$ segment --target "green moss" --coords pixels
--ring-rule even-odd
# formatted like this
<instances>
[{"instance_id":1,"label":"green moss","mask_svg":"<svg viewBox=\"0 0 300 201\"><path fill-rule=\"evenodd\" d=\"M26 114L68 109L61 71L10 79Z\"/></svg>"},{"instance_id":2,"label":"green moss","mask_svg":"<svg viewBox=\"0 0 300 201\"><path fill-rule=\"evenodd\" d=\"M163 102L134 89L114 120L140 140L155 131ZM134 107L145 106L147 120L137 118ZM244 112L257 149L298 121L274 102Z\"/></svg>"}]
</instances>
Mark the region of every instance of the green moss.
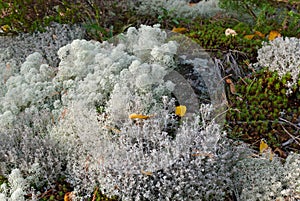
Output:
<instances>
[{"instance_id":1,"label":"green moss","mask_svg":"<svg viewBox=\"0 0 300 201\"><path fill-rule=\"evenodd\" d=\"M243 34L248 31L251 27L246 28L247 24L235 22L231 20L225 21L216 21L206 20L201 20L201 22L197 21L197 25L196 23L193 27L193 31L186 34L186 35L194 40L202 47L209 52L215 56L220 57L223 53L229 51L227 50L232 50L239 51L247 55L249 61L256 60L257 53L257 49L261 46L261 40L251 40L245 39ZM232 28L237 27L238 36L226 36L224 31L228 28ZM247 31L241 30L243 26L246 30Z\"/></svg>"},{"instance_id":2,"label":"green moss","mask_svg":"<svg viewBox=\"0 0 300 201\"><path fill-rule=\"evenodd\" d=\"M9 3L4 1L0 1L0 11L6 14L1 19L0 26L4 26L8 27L5 32L15 33L22 32L32 32L37 30L42 31L45 26L49 25L49 23L55 21L55 22L72 24L79 21L80 14L79 10L83 7L79 4L69 3L66 1L50 1L46 2L42 0L32 1L34 0L28 0L22 1L14 1Z\"/></svg>"},{"instance_id":3,"label":"green moss","mask_svg":"<svg viewBox=\"0 0 300 201\"><path fill-rule=\"evenodd\" d=\"M243 22L239 22L238 24L233 27L233 29L240 33L245 34L251 34L252 32L250 27L248 26L250 25Z\"/></svg>"},{"instance_id":4,"label":"green moss","mask_svg":"<svg viewBox=\"0 0 300 201\"><path fill-rule=\"evenodd\" d=\"M232 106L232 110L227 113L227 119L228 127L232 128L231 135L234 139L238 138L247 142L252 143L263 138L268 139L268 144L274 147L278 146L282 143L290 138L290 137L282 127L283 126L292 133L296 132L295 128L287 123L279 122L279 118L283 118L293 123L297 124L297 118L293 118L293 116L299 117L300 113L300 108L298 98L300 93L298 85L294 93L288 96L286 94L287 90L283 82L291 81L291 75L284 76L285 80L281 80L276 72L269 72L265 68L250 76L249 80L245 79L241 80L236 83L236 89L238 94L241 94L241 98L238 99L234 96L230 97L229 101ZM294 148L300 149L300 145L294 144ZM238 110L242 113L237 114Z\"/></svg>"},{"instance_id":5,"label":"green moss","mask_svg":"<svg viewBox=\"0 0 300 201\"><path fill-rule=\"evenodd\" d=\"M253 29L258 30L264 33L268 33L272 30L282 30L282 35L291 37L292 36L300 37L300 31L299 26L300 14L299 14L300 4L295 2L299 0L287 1L280 1L258 0L242 0L244 1L236 0L220 0L219 5L226 10L230 14L236 16L243 21L253 25ZM247 30L245 25L242 23L236 28L240 28ZM292 10L289 8L293 8Z\"/></svg>"}]
</instances>

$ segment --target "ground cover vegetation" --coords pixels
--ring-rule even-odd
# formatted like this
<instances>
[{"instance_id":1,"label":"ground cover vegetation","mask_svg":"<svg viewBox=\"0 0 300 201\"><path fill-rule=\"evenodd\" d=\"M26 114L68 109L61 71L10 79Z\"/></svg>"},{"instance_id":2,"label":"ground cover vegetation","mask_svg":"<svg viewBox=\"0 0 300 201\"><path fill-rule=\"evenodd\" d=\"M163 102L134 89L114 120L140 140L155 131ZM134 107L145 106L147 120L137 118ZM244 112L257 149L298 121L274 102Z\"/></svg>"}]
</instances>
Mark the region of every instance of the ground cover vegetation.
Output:
<instances>
[{"instance_id":1,"label":"ground cover vegetation","mask_svg":"<svg viewBox=\"0 0 300 201\"><path fill-rule=\"evenodd\" d=\"M0 37L16 37L23 34L36 35L49 32L48 26L57 26L52 23L65 24L74 28L82 40L76 40L76 35L70 34L70 41L57 42L54 53L59 55L32 53L21 60L4 60L13 57L9 50L1 52L0 63L2 80L0 84L0 121L1 125L0 154L0 200L70 200L74 197L90 200L200 200L288 200L297 200L300 196L299 166L300 132L300 5L298 1L265 0L261 1L251 0L170 1L161 0L149 1L132 0L128 1L68 1L17 0L0 2ZM161 76L180 62L172 60L179 47L171 41L166 41L167 37L162 29L180 33L194 41L208 53L221 72L222 82L225 86L226 114L223 129L212 121L208 121L211 110L209 105L202 104L194 121L188 125L179 119L185 115L179 111L175 100L166 98L176 91L171 82L165 82ZM103 42L123 33L122 38L115 47ZM127 115L136 111L147 115L135 117L134 123ZM168 164L152 163L158 157L166 157L164 161L172 161ZM153 39L153 44L141 42L149 37ZM151 52L137 53L140 49L150 48ZM152 60L144 62L143 58L151 56ZM127 158L125 165L121 161L121 157ZM29 46L36 51L40 46ZM52 38L60 34L53 31ZM22 94L26 98L18 98L17 94ZM176 150L189 154L181 155ZM173 162L171 155L177 155ZM142 157L140 164L135 162ZM45 65L45 59L51 67ZM175 118L169 118L172 113ZM158 116L151 118L154 113Z\"/></svg>"}]
</instances>

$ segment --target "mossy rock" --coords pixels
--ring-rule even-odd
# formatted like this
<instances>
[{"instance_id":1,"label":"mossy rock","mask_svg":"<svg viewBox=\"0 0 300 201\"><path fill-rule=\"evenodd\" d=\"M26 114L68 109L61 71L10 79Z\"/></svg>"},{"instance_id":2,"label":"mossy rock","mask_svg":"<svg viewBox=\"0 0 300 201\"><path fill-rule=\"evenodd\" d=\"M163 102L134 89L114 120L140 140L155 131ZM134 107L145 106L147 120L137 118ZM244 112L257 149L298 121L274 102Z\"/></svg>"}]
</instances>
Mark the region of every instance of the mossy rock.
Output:
<instances>
[{"instance_id":1,"label":"mossy rock","mask_svg":"<svg viewBox=\"0 0 300 201\"><path fill-rule=\"evenodd\" d=\"M263 69L247 78L240 79L235 85L236 94L231 94L229 98L230 109L226 116L228 133L231 138L242 140L255 146L259 146L260 139L265 138L270 146L274 148L276 147L290 151L299 151L300 147L298 143L294 142L285 147L281 147L283 143L291 139L291 135L295 136L299 136L299 128L297 131L297 126L300 122L300 81L293 88L293 93L287 96L286 93L287 89L284 83L292 80L290 75L287 75L280 79L277 73Z\"/></svg>"}]
</instances>

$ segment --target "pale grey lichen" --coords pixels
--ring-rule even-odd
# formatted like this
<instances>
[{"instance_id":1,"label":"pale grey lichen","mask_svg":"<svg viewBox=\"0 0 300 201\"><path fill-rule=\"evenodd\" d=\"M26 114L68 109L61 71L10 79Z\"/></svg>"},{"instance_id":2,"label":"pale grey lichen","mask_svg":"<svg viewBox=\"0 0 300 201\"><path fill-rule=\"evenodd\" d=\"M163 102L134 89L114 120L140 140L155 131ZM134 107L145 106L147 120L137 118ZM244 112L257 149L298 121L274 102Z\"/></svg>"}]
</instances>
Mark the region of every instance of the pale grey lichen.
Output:
<instances>
[{"instance_id":1,"label":"pale grey lichen","mask_svg":"<svg viewBox=\"0 0 300 201\"><path fill-rule=\"evenodd\" d=\"M252 158L244 159L239 162L236 167L240 171L234 176L235 190L235 194L239 200L260 200L264 201L271 200L284 200L284 198L291 200L295 200L299 199L300 187L299 189L300 183L299 176L300 166L300 162L298 154L291 153L288 157L284 163L278 157L274 157L271 161L269 153L258 158Z\"/></svg>"},{"instance_id":2,"label":"pale grey lichen","mask_svg":"<svg viewBox=\"0 0 300 201\"><path fill-rule=\"evenodd\" d=\"M7 121L5 119L8 114L12 114L16 115L27 108L34 107L40 107L44 109L51 107L51 102L48 103L47 100L52 98L56 91L51 81L54 76L54 69L43 63L42 55L38 53L35 53L28 56L26 60L22 65L20 70L20 74L11 77L6 81L5 86L6 92L0 100L1 105L0 110L2 114L0 114L0 121L3 122Z\"/></svg>"},{"instance_id":3,"label":"pale grey lichen","mask_svg":"<svg viewBox=\"0 0 300 201\"><path fill-rule=\"evenodd\" d=\"M271 71L276 71L281 78L289 72L292 78L292 83L289 82L285 85L290 89L289 91L291 94L291 88L298 82L300 73L300 39L294 37L288 38L290 37L279 37L271 41L267 42L263 42L263 46L258 50L258 58L257 56L259 66L263 67L267 67Z\"/></svg>"},{"instance_id":4,"label":"pale grey lichen","mask_svg":"<svg viewBox=\"0 0 300 201\"><path fill-rule=\"evenodd\" d=\"M44 32L36 32L32 34L28 33L22 33L16 36L8 36L0 37L0 64L3 65L2 61L3 62L8 63L12 66L17 65L17 66L14 72L18 71L19 65L25 61L26 57L35 52L40 53L49 65L55 67L58 65L59 61L57 58L57 53L58 49L76 39L80 39L84 38L85 34L85 30L79 25L72 25L74 26L66 25L62 25L57 23L53 23L46 27Z\"/></svg>"},{"instance_id":5,"label":"pale grey lichen","mask_svg":"<svg viewBox=\"0 0 300 201\"><path fill-rule=\"evenodd\" d=\"M185 123L177 129L175 139L170 138L169 133L164 132L164 123L167 119L168 112L162 108L157 110L157 116L133 125L130 119L124 120L119 127L114 127L114 121L109 117L101 116L97 118L95 112L83 107L84 105L78 103L73 105L65 119L51 132L61 140L63 148L66 144L75 144L76 152L70 153L69 167L76 161L79 166L72 170L70 181L82 191L82 186L92 190L94 184L100 183L100 189L110 195L117 195L124 200L186 200L213 199L222 200L232 193L233 185L231 179L238 169L233 169L237 161L244 157L245 151L242 147L234 147L222 134L217 124L213 123L199 122L199 118L195 118L194 122ZM208 110L203 112L204 118L205 114L209 114ZM89 167L83 172L84 165ZM84 154L87 150L88 156Z\"/></svg>"},{"instance_id":6,"label":"pale grey lichen","mask_svg":"<svg viewBox=\"0 0 300 201\"><path fill-rule=\"evenodd\" d=\"M291 154L283 164L275 156L272 161L264 156L253 157L251 150L245 146L232 142L214 121L214 105L208 104L197 105L192 115L178 119L174 118L175 100L169 96L177 90L184 95L186 88L180 89L173 79L166 79L165 75L171 74L178 64L192 65L201 74L211 67L207 55L197 59L190 54L180 55L180 43L166 40L168 34L157 26L142 26L138 29L132 28L116 39L117 43L76 40L57 51L60 62L57 69L51 68L41 53L30 54L17 71L10 72L5 64L1 76L7 76L0 95L0 164L0 173L8 177L14 169L19 169L25 181L38 187L51 185L60 175L66 176L68 181L74 186L78 199L89 196L96 185L100 185L100 189L109 195L117 195L124 200L222 200L234 196L239 200L261 200L280 199L285 196L296 199L300 189L299 172L299 155ZM5 186L0 191L0 198L14 198L22 200L22 195L30 190L24 184L22 188ZM133 113L148 115L145 120L137 119L133 120L128 117ZM206 73L205 79L217 79L216 73ZM208 82L208 90L214 90L218 82ZM16 177L10 177L9 183L22 184ZM180 101L187 97L178 95Z\"/></svg>"},{"instance_id":7,"label":"pale grey lichen","mask_svg":"<svg viewBox=\"0 0 300 201\"><path fill-rule=\"evenodd\" d=\"M5 183L0 186L0 196L1 200L10 201L25 201L25 197L28 186L28 182L24 179L22 174L19 169L13 169L8 177L9 187Z\"/></svg>"}]
</instances>

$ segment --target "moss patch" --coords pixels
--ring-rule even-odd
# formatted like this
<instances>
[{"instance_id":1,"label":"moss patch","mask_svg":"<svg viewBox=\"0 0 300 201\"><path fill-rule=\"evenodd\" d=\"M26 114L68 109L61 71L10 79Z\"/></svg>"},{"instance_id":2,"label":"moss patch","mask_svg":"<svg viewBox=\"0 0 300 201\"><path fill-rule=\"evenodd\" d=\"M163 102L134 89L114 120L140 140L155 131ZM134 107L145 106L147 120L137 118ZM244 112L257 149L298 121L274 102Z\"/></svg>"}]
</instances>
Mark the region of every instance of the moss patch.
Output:
<instances>
[{"instance_id":1,"label":"moss patch","mask_svg":"<svg viewBox=\"0 0 300 201\"><path fill-rule=\"evenodd\" d=\"M236 88L237 94L230 96L229 100L231 108L227 115L227 129L231 138L240 139L257 147L259 144L261 138L265 138L270 146L282 148L294 151L296 150L300 150L300 146L296 141L290 144L286 147L282 147L283 143L289 140L294 136L299 136L299 129L297 129L296 125L300 117L300 105L299 101L300 97L300 83L294 87L292 95L287 96L286 93L287 90L285 86L286 81L291 81L291 75L286 75L280 80L277 73L273 73L263 69L247 78L241 79L236 83Z\"/></svg>"}]
</instances>

